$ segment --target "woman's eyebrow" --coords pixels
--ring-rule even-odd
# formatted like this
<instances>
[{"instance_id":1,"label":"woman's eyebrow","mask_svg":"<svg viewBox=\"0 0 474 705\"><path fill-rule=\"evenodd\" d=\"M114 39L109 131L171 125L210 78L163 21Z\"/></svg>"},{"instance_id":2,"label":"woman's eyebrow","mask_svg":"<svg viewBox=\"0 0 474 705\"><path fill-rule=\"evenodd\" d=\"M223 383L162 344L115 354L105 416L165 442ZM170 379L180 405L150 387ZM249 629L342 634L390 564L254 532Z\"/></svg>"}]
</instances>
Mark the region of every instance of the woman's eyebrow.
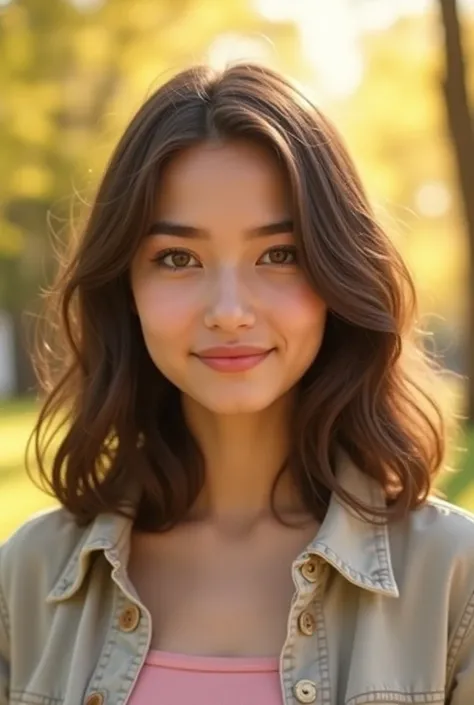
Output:
<instances>
[{"instance_id":1,"label":"woman's eyebrow","mask_svg":"<svg viewBox=\"0 0 474 705\"><path fill-rule=\"evenodd\" d=\"M280 234L284 234L293 232L294 228L294 224L291 219L288 219L272 223L271 223L251 229L248 234L251 236L263 236Z\"/></svg>"},{"instance_id":2,"label":"woman's eyebrow","mask_svg":"<svg viewBox=\"0 0 474 705\"><path fill-rule=\"evenodd\" d=\"M148 230L147 235L168 235L182 237L208 237L205 232L198 228L191 226L163 220L161 220L153 223Z\"/></svg>"},{"instance_id":3,"label":"woman's eyebrow","mask_svg":"<svg viewBox=\"0 0 474 705\"><path fill-rule=\"evenodd\" d=\"M147 236L158 235L166 235L187 238L196 238L209 239L210 235L208 231L192 226L165 220L161 220L153 223L147 231ZM293 232L294 226L292 219L287 219L278 222L270 223L252 228L247 231L248 237L255 237L266 236L289 233Z\"/></svg>"}]
</instances>

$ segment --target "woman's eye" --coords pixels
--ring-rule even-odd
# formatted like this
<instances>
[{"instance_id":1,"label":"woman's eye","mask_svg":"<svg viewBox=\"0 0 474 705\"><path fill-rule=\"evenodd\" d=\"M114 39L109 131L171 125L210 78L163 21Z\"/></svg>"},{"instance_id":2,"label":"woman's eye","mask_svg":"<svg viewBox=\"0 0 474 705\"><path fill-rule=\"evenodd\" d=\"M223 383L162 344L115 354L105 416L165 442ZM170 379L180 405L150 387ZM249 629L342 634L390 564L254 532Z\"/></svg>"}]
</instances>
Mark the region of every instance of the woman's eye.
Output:
<instances>
[{"instance_id":1,"label":"woman's eye","mask_svg":"<svg viewBox=\"0 0 474 705\"><path fill-rule=\"evenodd\" d=\"M193 256L189 251L176 249L177 250L166 250L159 253L153 260L161 267L174 270L198 267L201 265L200 264L194 255Z\"/></svg>"},{"instance_id":2,"label":"woman's eye","mask_svg":"<svg viewBox=\"0 0 474 705\"><path fill-rule=\"evenodd\" d=\"M297 263L297 255L296 248L292 246L279 247L275 247L265 252L259 260L257 264L282 265L292 265Z\"/></svg>"}]
</instances>

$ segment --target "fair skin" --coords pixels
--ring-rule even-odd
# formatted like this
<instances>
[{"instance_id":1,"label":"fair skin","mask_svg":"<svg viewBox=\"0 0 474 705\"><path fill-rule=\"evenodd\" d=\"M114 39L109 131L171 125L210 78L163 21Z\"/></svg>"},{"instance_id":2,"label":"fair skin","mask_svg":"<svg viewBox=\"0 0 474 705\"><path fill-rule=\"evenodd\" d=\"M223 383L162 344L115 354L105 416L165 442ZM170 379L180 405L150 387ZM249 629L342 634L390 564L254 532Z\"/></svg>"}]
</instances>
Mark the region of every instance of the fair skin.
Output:
<instances>
[{"instance_id":1,"label":"fair skin","mask_svg":"<svg viewBox=\"0 0 474 705\"><path fill-rule=\"evenodd\" d=\"M201 448L205 461L205 486L186 519L172 530L161 534L133 533L129 571L133 583L153 617L153 648L205 655L278 655L284 639L288 610L293 590L290 567L293 559L315 535L318 526L307 512L287 472L279 483L274 505L285 520L299 523L299 528L286 528L272 517L269 498L273 482L288 453L290 421L298 382L316 357L322 341L327 311L324 303L310 287L297 263L288 185L275 157L257 145L242 141L194 146L175 157L162 174L152 227L137 252L131 267L132 294L148 351L159 370L180 390L186 421ZM256 363L245 369L227 369L224 362L206 363L206 351L218 345L228 348L241 345L257 347Z\"/></svg>"}]
</instances>

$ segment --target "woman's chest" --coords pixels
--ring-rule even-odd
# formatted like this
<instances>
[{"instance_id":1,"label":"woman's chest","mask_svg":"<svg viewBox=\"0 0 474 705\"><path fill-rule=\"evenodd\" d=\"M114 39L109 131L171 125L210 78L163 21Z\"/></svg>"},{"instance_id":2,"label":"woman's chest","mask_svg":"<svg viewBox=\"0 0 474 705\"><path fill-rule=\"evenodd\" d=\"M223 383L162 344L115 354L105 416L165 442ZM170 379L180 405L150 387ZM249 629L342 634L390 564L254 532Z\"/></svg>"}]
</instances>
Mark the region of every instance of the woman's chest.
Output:
<instances>
[{"instance_id":1,"label":"woman's chest","mask_svg":"<svg viewBox=\"0 0 474 705\"><path fill-rule=\"evenodd\" d=\"M292 575L292 563L304 537L299 538L277 555L258 547L229 545L219 549L203 546L197 551L181 545L179 550L157 552L154 560L146 559L146 554L139 549L131 556L128 570L130 579L151 616L153 625L152 648L167 651L201 655L224 656L276 656L280 654L285 638L290 607L295 590Z\"/></svg>"}]
</instances>

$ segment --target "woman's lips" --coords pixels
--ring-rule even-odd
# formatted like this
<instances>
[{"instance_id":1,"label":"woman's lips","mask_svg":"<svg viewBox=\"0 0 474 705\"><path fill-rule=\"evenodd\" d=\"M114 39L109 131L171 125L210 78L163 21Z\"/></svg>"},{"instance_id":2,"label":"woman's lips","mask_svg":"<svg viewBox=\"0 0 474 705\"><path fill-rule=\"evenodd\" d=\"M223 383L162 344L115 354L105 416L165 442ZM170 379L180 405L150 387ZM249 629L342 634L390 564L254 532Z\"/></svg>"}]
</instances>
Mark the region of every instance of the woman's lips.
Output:
<instances>
[{"instance_id":1,"label":"woman's lips","mask_svg":"<svg viewBox=\"0 0 474 705\"><path fill-rule=\"evenodd\" d=\"M236 346L232 347L219 347L207 349L196 354L202 363L217 371L224 372L240 372L249 370L257 366L269 356L273 349L265 349L248 346Z\"/></svg>"}]
</instances>

